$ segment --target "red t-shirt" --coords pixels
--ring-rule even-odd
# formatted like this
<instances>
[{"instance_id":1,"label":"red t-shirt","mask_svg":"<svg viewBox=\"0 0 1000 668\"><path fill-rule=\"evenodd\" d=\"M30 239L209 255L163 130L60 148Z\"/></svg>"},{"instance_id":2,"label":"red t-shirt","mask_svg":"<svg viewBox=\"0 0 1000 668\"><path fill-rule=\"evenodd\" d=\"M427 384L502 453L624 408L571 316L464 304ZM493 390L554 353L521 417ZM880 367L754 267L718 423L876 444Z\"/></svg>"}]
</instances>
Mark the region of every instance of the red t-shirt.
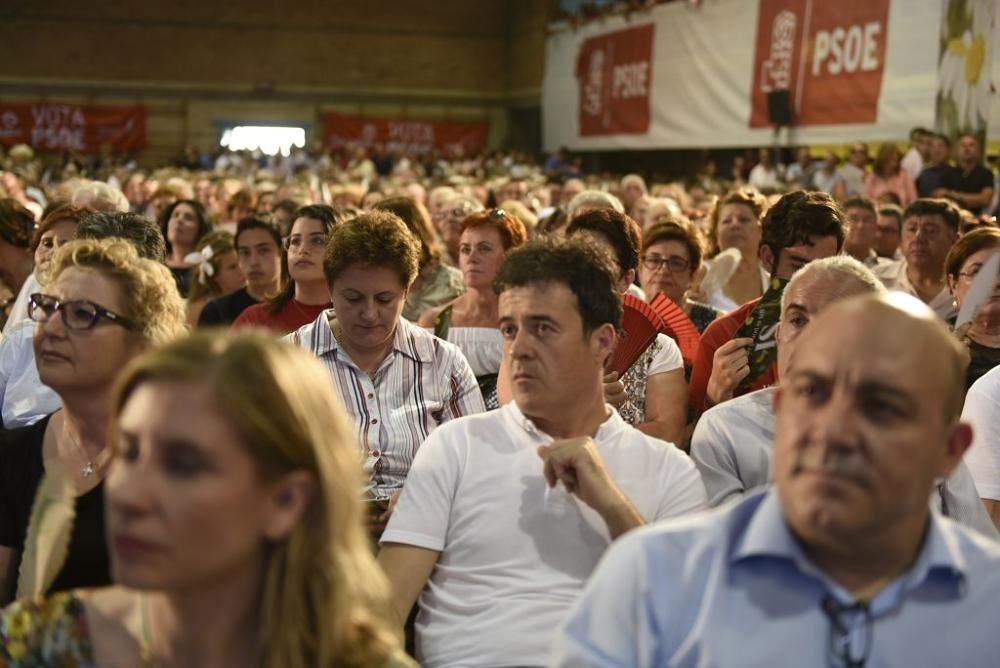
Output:
<instances>
[{"instance_id":1,"label":"red t-shirt","mask_svg":"<svg viewBox=\"0 0 1000 668\"><path fill-rule=\"evenodd\" d=\"M303 325L313 322L322 312L332 307L331 303L319 305L309 305L300 303L293 298L280 311L272 314L268 304L256 304L245 309L233 323L232 327L235 329L254 326L267 328L280 335L284 335L296 330Z\"/></svg>"},{"instance_id":2,"label":"red t-shirt","mask_svg":"<svg viewBox=\"0 0 1000 668\"><path fill-rule=\"evenodd\" d=\"M689 406L699 413L710 408L706 403L707 386L711 376L715 351L733 338L736 332L760 301L760 297L743 305L726 315L715 319L703 332L694 361L689 386ZM734 397L764 388L775 384L777 379L777 367L776 362L744 390L735 390Z\"/></svg>"}]
</instances>

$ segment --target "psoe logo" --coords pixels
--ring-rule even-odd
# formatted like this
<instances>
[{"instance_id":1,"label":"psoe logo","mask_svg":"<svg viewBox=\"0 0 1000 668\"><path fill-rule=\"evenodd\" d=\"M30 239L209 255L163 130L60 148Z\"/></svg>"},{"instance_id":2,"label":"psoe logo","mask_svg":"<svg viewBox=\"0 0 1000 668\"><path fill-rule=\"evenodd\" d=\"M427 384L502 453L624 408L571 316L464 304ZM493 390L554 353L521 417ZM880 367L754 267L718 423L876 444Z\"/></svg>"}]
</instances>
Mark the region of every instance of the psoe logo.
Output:
<instances>
[{"instance_id":1,"label":"psoe logo","mask_svg":"<svg viewBox=\"0 0 1000 668\"><path fill-rule=\"evenodd\" d=\"M766 93L776 90L789 90L791 83L797 21L796 14L788 10L782 10L772 22L770 49L769 57L762 64L760 83L761 90Z\"/></svg>"},{"instance_id":2,"label":"psoe logo","mask_svg":"<svg viewBox=\"0 0 1000 668\"><path fill-rule=\"evenodd\" d=\"M603 95L604 51L596 50L591 53L589 64L586 69L587 77L583 85L583 113L592 116L599 116L603 110Z\"/></svg>"},{"instance_id":3,"label":"psoe logo","mask_svg":"<svg viewBox=\"0 0 1000 668\"><path fill-rule=\"evenodd\" d=\"M20 120L18 114L11 109L0 114L0 138L18 138L21 134Z\"/></svg>"}]
</instances>

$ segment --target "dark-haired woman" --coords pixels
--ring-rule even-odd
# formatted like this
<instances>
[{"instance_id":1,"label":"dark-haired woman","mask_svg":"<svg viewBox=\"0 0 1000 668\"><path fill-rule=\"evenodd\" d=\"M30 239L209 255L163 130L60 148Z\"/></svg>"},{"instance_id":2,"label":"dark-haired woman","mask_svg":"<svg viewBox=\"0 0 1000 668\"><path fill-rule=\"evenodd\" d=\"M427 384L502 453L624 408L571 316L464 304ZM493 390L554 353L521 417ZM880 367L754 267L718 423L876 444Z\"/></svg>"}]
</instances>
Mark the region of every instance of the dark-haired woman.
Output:
<instances>
[{"instance_id":1,"label":"dark-haired woman","mask_svg":"<svg viewBox=\"0 0 1000 668\"><path fill-rule=\"evenodd\" d=\"M210 231L210 226L204 207L196 200L179 200L169 205L160 212L158 221L166 243L167 255L166 264L175 278L179 292L186 298L190 288L190 270L193 264L188 258L195 250L202 237Z\"/></svg>"},{"instance_id":2,"label":"dark-haired woman","mask_svg":"<svg viewBox=\"0 0 1000 668\"><path fill-rule=\"evenodd\" d=\"M234 328L252 326L263 327L283 335L315 320L320 314L331 306L329 289L323 271L324 248L337 222L335 209L327 206L316 205L303 207L296 213L289 236L284 239L287 258L289 280L286 288L268 303L257 304L246 309L233 323Z\"/></svg>"}]
</instances>

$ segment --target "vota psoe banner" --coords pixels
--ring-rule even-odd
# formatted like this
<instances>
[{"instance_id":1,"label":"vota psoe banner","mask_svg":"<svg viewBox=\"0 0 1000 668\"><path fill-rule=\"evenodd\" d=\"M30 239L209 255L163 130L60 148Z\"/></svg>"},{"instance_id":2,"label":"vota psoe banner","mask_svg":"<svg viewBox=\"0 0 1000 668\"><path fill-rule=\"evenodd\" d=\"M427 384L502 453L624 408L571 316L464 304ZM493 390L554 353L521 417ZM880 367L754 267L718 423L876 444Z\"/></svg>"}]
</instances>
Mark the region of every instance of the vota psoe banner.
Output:
<instances>
[{"instance_id":1,"label":"vota psoe banner","mask_svg":"<svg viewBox=\"0 0 1000 668\"><path fill-rule=\"evenodd\" d=\"M750 127L770 127L767 110L767 93L779 90L789 90L794 122L797 126L868 123L877 121L887 42L889 0L866 0L862 2L831 2L823 0L760 0L756 34Z\"/></svg>"},{"instance_id":2,"label":"vota psoe banner","mask_svg":"<svg viewBox=\"0 0 1000 668\"><path fill-rule=\"evenodd\" d=\"M0 104L0 144L7 146L24 143L38 150L71 150L94 154L107 144L114 150L134 151L144 149L146 142L146 110L143 106L105 107L48 103L44 104Z\"/></svg>"},{"instance_id":3,"label":"vota psoe banner","mask_svg":"<svg viewBox=\"0 0 1000 668\"><path fill-rule=\"evenodd\" d=\"M372 147L378 144L389 150L418 154L436 150L447 156L476 156L486 150L489 131L489 122L441 122L349 116L335 113L328 113L323 115L324 141L328 147L361 146Z\"/></svg>"},{"instance_id":4,"label":"vota psoe banner","mask_svg":"<svg viewBox=\"0 0 1000 668\"><path fill-rule=\"evenodd\" d=\"M581 136L590 136L647 133L650 123L650 90L653 65L653 24L604 34L586 39L580 46L576 72L579 90L579 127Z\"/></svg>"},{"instance_id":5,"label":"vota psoe banner","mask_svg":"<svg viewBox=\"0 0 1000 668\"><path fill-rule=\"evenodd\" d=\"M778 139L791 144L906 141L911 127L934 125L944 0L705 0L700 3L675 2L553 31L547 39L542 101L545 149L603 150L764 146L775 142L774 127L768 121L768 92L786 90L793 123ZM948 51L965 55L966 64L989 60L975 35L950 45Z\"/></svg>"}]
</instances>

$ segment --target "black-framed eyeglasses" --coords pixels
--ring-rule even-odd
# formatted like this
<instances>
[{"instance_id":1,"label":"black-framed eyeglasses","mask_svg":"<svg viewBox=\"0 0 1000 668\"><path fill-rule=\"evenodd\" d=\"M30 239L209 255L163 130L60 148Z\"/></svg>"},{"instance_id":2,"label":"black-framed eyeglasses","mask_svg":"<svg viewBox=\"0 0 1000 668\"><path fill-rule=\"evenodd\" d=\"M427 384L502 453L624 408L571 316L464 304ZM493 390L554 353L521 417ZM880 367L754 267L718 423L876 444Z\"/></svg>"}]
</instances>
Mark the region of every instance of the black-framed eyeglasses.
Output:
<instances>
[{"instance_id":1,"label":"black-framed eyeglasses","mask_svg":"<svg viewBox=\"0 0 1000 668\"><path fill-rule=\"evenodd\" d=\"M687 271L691 265L689 261L679 256L673 255L668 257L664 257L657 255L644 255L640 258L644 267L652 272L665 267L672 273L681 273Z\"/></svg>"},{"instance_id":2,"label":"black-framed eyeglasses","mask_svg":"<svg viewBox=\"0 0 1000 668\"><path fill-rule=\"evenodd\" d=\"M55 297L39 293L35 293L29 296L28 311L29 318L36 322L45 322L57 312L61 312L64 324L68 329L83 330L92 328L102 316L106 319L127 329L134 329L134 324L126 318L87 300L76 300L62 301Z\"/></svg>"},{"instance_id":3,"label":"black-framed eyeglasses","mask_svg":"<svg viewBox=\"0 0 1000 668\"><path fill-rule=\"evenodd\" d=\"M843 665L847 668L864 668L872 649L874 622L870 608L867 604L859 603L845 606L840 604L831 597L826 597L821 603L821 607L831 623L831 639L830 652L839 660L839 665Z\"/></svg>"},{"instance_id":4,"label":"black-framed eyeglasses","mask_svg":"<svg viewBox=\"0 0 1000 668\"><path fill-rule=\"evenodd\" d=\"M303 246L307 244L311 250L324 250L329 236L324 234L312 234L307 236L299 235L292 235L283 239L283 246L286 251L291 249L300 250Z\"/></svg>"}]
</instances>

